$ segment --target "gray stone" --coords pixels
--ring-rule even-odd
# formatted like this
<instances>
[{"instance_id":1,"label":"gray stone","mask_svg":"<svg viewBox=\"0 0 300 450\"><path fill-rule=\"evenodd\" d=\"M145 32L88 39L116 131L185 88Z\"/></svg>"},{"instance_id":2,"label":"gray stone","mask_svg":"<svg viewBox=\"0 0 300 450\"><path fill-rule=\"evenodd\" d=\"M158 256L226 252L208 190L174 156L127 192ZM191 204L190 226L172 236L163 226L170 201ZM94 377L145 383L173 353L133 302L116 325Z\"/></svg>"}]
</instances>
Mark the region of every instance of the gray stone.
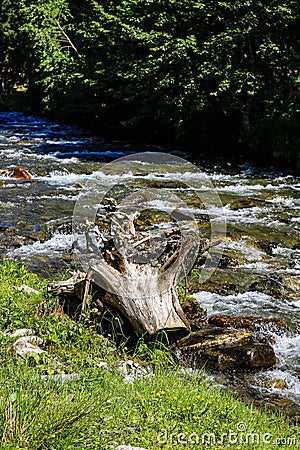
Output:
<instances>
[{"instance_id":1,"label":"gray stone","mask_svg":"<svg viewBox=\"0 0 300 450\"><path fill-rule=\"evenodd\" d=\"M23 357L29 356L33 354L42 355L40 354L45 354L45 351L37 347L30 344L28 346L20 348L16 352L17 355Z\"/></svg>"},{"instance_id":2,"label":"gray stone","mask_svg":"<svg viewBox=\"0 0 300 450\"><path fill-rule=\"evenodd\" d=\"M41 375L41 379L45 380L46 381L52 381L58 383L63 384L66 382L74 380L79 378L79 374L73 373L75 374L63 374L45 375Z\"/></svg>"},{"instance_id":3,"label":"gray stone","mask_svg":"<svg viewBox=\"0 0 300 450\"><path fill-rule=\"evenodd\" d=\"M96 364L98 368L103 369L108 369L108 363L105 361L101 361L101 362Z\"/></svg>"},{"instance_id":4,"label":"gray stone","mask_svg":"<svg viewBox=\"0 0 300 450\"><path fill-rule=\"evenodd\" d=\"M43 354L47 353L38 346L42 345L44 341L40 337L36 336L23 336L18 339L12 344L11 348L14 353L19 356L24 357L29 356L32 354L41 355L39 354Z\"/></svg>"},{"instance_id":5,"label":"gray stone","mask_svg":"<svg viewBox=\"0 0 300 450\"><path fill-rule=\"evenodd\" d=\"M9 337L12 338L16 337L29 336L35 335L35 330L31 329L23 328L22 329L18 329L13 332L5 332L3 333L4 335Z\"/></svg>"},{"instance_id":6,"label":"gray stone","mask_svg":"<svg viewBox=\"0 0 300 450\"><path fill-rule=\"evenodd\" d=\"M34 355L41 356L43 355L47 359L51 366L57 368L63 365L57 359L52 357L48 355L46 351L39 347L44 344L44 340L37 336L32 335L30 336L23 336L19 338L12 344L11 349L16 355L23 358ZM21 329L16 331L22 331Z\"/></svg>"},{"instance_id":7,"label":"gray stone","mask_svg":"<svg viewBox=\"0 0 300 450\"><path fill-rule=\"evenodd\" d=\"M148 366L142 366L139 364L131 360L126 360L128 361L120 361L119 364L119 372L124 378L124 382L127 383L132 383L137 379L146 378L150 376L151 374L151 368Z\"/></svg>"},{"instance_id":8,"label":"gray stone","mask_svg":"<svg viewBox=\"0 0 300 450\"><path fill-rule=\"evenodd\" d=\"M21 285L15 288L18 290L22 292L22 291L28 293L28 294L32 294L39 295L40 293L40 292L32 288L31 287L24 284Z\"/></svg>"},{"instance_id":9,"label":"gray stone","mask_svg":"<svg viewBox=\"0 0 300 450\"><path fill-rule=\"evenodd\" d=\"M62 363L55 358L51 357L50 358L49 362L51 366L56 368L58 367L62 367L63 365Z\"/></svg>"}]
</instances>

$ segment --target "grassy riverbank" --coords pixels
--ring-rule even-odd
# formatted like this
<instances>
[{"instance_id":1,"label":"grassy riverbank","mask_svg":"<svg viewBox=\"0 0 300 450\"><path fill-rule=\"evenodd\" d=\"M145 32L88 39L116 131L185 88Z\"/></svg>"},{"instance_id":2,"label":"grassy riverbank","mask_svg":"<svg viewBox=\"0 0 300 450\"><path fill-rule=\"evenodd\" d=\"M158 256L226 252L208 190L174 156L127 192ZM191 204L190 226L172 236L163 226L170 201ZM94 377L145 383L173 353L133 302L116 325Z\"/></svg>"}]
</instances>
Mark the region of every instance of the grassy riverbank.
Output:
<instances>
[{"instance_id":1,"label":"grassy riverbank","mask_svg":"<svg viewBox=\"0 0 300 450\"><path fill-rule=\"evenodd\" d=\"M299 430L289 425L284 417L251 407L210 385L204 376L181 376L168 352L157 344L150 347L141 341L133 357L142 365L148 363L153 369L153 374L147 378L135 380L132 384L124 382L123 376L119 373L120 361L132 357L127 355L126 349L119 349L102 337L94 333L93 324L88 315L77 323L64 315L54 299L48 297L46 291L47 281L27 272L22 264L4 262L0 267L0 331L14 331L21 328L33 328L38 336L44 339L47 357L18 359L9 349L16 339L1 334L0 413L1 427L0 440L2 449L54 449L58 450L77 449L113 449L121 444L140 446L149 449L191 449L202 448L225 449L282 448L282 443L296 449L300 442ZM64 383L52 378L53 372L80 375ZM29 293L16 289L24 284L34 289L40 293ZM51 356L63 364L56 368L51 365Z\"/></svg>"}]
</instances>

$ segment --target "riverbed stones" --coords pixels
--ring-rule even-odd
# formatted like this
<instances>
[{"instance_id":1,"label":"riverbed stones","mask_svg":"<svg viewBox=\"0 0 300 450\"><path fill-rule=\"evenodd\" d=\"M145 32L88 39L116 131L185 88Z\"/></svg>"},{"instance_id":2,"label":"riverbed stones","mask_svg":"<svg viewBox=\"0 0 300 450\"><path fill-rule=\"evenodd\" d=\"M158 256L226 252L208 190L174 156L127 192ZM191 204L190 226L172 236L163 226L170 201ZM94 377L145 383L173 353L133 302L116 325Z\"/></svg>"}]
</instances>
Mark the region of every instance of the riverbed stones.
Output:
<instances>
[{"instance_id":1,"label":"riverbed stones","mask_svg":"<svg viewBox=\"0 0 300 450\"><path fill-rule=\"evenodd\" d=\"M210 325L203 327L200 331L192 333L188 336L177 343L177 358L179 362L192 367L202 367L209 371L220 371L224 372L233 370L238 371L263 369L272 367L276 362L276 357L273 348L268 344L255 342L253 334L246 331L238 331L225 329Z\"/></svg>"}]
</instances>

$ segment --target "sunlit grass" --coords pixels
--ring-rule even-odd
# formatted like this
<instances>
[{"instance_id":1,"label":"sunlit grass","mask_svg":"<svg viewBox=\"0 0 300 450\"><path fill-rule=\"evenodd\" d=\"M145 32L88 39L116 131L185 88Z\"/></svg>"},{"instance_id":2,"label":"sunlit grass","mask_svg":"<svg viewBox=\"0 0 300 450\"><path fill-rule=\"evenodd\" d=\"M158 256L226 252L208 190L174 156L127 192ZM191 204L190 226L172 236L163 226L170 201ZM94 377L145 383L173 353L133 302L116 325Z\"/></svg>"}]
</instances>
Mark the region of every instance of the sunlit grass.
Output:
<instances>
[{"instance_id":1,"label":"sunlit grass","mask_svg":"<svg viewBox=\"0 0 300 450\"><path fill-rule=\"evenodd\" d=\"M146 378L137 380L131 384L126 384L119 372L119 360L126 358L126 348L118 349L104 338L95 334L90 324L83 320L77 323L65 316L55 314L55 300L46 297L46 282L27 272L23 265L5 263L0 266L0 330L32 327L47 342L46 349L51 356L60 360L64 364L56 372L71 374L77 373L78 377L62 383L51 377L51 366L19 359L8 350L13 340L5 336L1 336L0 357L2 369L0 373L0 441L2 449L48 449L63 450L94 449L100 450L113 449L122 444L144 447L150 450L161 449L197 449L202 448L225 449L270 449L283 448L275 440L280 439L292 448L298 448L300 437L298 429L289 425L285 417L247 406L228 393L222 392L209 383L204 374L183 376L173 362L170 352L160 345L140 342L132 358L142 362L146 361L155 370ZM20 284L26 284L38 290L40 294L27 294L16 289ZM103 361L108 361L108 368L98 366Z\"/></svg>"}]
</instances>

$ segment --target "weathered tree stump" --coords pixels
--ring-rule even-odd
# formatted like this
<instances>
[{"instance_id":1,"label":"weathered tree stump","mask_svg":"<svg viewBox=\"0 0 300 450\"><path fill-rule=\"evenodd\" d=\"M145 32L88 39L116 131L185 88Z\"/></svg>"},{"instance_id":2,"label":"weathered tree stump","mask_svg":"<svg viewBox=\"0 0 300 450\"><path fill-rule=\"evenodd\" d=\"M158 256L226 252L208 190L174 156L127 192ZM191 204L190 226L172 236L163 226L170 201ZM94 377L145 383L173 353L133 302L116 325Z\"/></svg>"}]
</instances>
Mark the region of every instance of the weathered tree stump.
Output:
<instances>
[{"instance_id":1,"label":"weathered tree stump","mask_svg":"<svg viewBox=\"0 0 300 450\"><path fill-rule=\"evenodd\" d=\"M185 315L178 299L176 286L184 271L184 263L199 245L198 233L190 229L183 232L171 226L161 232L158 227L153 235L144 230L137 229L135 221L139 217L139 213L126 214L119 211L113 215L119 220L117 224L110 212L101 217L101 230L97 226L85 233L84 240L75 242L75 249L80 251L89 262L89 268L86 274L77 274L67 281L52 283L48 286L48 291L54 295L76 297L81 304L81 308L84 313L92 302L105 309L106 305L117 311L129 323L132 330L138 337L143 336L154 337L161 332L165 333L171 342L179 339L188 334L191 329L189 321ZM108 231L107 222L115 221L113 229L114 240ZM165 251L160 251L156 254L157 250L162 244L161 234ZM152 254L157 255L152 259ZM109 293L104 295L105 290Z\"/></svg>"}]
</instances>

